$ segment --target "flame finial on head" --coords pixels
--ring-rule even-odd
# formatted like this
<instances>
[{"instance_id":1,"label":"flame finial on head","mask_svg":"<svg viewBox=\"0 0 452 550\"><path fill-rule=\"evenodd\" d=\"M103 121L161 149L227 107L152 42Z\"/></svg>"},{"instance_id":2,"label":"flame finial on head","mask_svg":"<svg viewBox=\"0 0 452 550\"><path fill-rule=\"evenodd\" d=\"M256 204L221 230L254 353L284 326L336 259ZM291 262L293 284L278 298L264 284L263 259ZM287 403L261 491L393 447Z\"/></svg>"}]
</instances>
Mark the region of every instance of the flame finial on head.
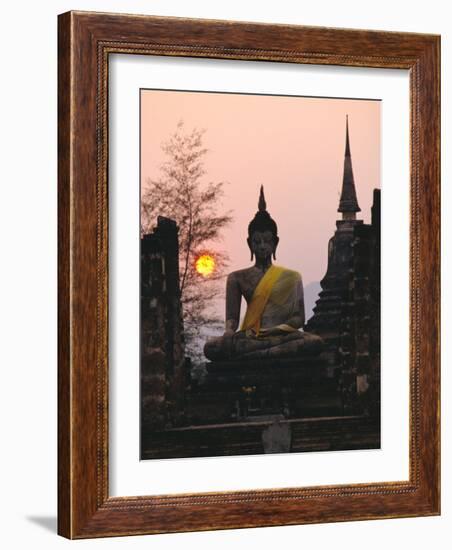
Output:
<instances>
[{"instance_id":1,"label":"flame finial on head","mask_svg":"<svg viewBox=\"0 0 452 550\"><path fill-rule=\"evenodd\" d=\"M267 210L267 205L265 199L263 185L261 185L258 203L258 210L255 215L253 219L250 223L248 227L248 234L250 237L253 231L271 231L277 237L277 226L275 222L271 217Z\"/></svg>"},{"instance_id":2,"label":"flame finial on head","mask_svg":"<svg viewBox=\"0 0 452 550\"><path fill-rule=\"evenodd\" d=\"M264 232L269 231L273 234L275 246L275 250L279 240L278 235L277 224L271 217L266 208L267 207L264 195L263 185L261 185L258 203L258 210L253 219L248 226L248 241L251 251L251 260L253 260L253 251L250 242L252 236L255 231ZM273 256L276 260L275 252L273 250Z\"/></svg>"},{"instance_id":3,"label":"flame finial on head","mask_svg":"<svg viewBox=\"0 0 452 550\"><path fill-rule=\"evenodd\" d=\"M266 211L266 203L264 195L263 185L261 185L260 190L260 192L258 204L258 209L260 212L265 211Z\"/></svg>"}]
</instances>

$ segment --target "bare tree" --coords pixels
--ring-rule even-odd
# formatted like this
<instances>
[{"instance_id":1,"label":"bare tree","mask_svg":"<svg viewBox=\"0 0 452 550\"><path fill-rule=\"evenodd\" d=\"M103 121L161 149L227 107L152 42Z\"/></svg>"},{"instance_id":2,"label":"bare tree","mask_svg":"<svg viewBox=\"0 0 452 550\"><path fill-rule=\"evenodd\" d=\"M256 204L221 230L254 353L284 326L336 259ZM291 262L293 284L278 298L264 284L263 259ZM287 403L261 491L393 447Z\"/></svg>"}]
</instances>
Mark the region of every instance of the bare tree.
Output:
<instances>
[{"instance_id":1,"label":"bare tree","mask_svg":"<svg viewBox=\"0 0 452 550\"><path fill-rule=\"evenodd\" d=\"M211 307L214 300L220 292L219 281L224 278L228 258L225 252L218 249L218 244L221 239L221 231L232 221L231 212L219 213L219 202L224 194L223 187L225 182L211 182L205 180L204 160L208 151L203 145L204 130L196 129L186 131L183 121L179 121L176 131L161 145L167 159L161 166L161 175L159 179L147 179L146 186L141 198L141 234L149 233L156 224L157 216L162 215L174 219L179 226L180 274L180 284L187 351L194 360L199 360L202 356L199 338L201 329L219 322ZM215 259L215 268L209 276L201 276L195 268L196 259L206 253Z\"/></svg>"}]
</instances>

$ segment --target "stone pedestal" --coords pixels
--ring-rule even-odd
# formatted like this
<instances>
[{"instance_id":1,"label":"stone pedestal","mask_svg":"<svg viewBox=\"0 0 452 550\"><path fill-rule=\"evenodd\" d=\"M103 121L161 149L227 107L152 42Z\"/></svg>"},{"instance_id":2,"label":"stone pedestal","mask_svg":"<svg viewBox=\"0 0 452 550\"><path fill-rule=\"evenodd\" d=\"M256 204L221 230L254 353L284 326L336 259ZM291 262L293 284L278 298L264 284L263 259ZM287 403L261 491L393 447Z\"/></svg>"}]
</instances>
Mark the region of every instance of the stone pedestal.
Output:
<instances>
[{"instance_id":1,"label":"stone pedestal","mask_svg":"<svg viewBox=\"0 0 452 550\"><path fill-rule=\"evenodd\" d=\"M263 415L281 414L286 418L294 418L300 416L316 416L342 414L343 405L341 399L342 394L340 386L340 367L330 367L321 355L317 356L290 359L252 360L213 362L207 363L207 376L202 384L192 386L186 410L192 424L220 422L241 421Z\"/></svg>"}]
</instances>

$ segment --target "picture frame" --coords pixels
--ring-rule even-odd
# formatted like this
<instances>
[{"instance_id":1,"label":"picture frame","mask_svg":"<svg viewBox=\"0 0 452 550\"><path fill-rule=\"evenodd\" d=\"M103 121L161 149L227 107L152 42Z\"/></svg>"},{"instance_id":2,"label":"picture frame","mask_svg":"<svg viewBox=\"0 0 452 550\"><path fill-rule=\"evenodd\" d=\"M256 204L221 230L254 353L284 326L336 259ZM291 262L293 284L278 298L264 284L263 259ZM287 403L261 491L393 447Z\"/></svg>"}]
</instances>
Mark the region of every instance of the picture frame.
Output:
<instances>
[{"instance_id":1,"label":"picture frame","mask_svg":"<svg viewBox=\"0 0 452 550\"><path fill-rule=\"evenodd\" d=\"M280 25L70 11L59 16L58 61L58 296L58 533L68 538L81 538L342 521L436 515L440 514L440 344L439 339L440 317L440 118L440 37L435 35ZM410 81L410 365L409 480L372 483L138 496L109 496L109 394L108 245L109 241L108 180L108 108L109 56L113 54L172 56L408 70Z\"/></svg>"}]
</instances>

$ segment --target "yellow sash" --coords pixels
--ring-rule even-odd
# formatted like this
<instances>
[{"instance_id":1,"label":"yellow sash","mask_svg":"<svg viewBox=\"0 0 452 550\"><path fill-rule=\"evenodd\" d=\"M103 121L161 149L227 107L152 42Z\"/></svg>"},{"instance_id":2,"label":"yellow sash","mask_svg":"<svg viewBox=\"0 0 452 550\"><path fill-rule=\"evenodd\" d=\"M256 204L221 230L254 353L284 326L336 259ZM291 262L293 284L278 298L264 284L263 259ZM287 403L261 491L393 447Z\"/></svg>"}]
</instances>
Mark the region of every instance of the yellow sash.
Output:
<instances>
[{"instance_id":1,"label":"yellow sash","mask_svg":"<svg viewBox=\"0 0 452 550\"><path fill-rule=\"evenodd\" d=\"M266 272L259 282L254 291L251 301L248 305L244 320L242 321L241 330L253 329L258 336L259 334L262 315L269 298L274 285L284 271L287 271L282 267L272 265Z\"/></svg>"}]
</instances>

